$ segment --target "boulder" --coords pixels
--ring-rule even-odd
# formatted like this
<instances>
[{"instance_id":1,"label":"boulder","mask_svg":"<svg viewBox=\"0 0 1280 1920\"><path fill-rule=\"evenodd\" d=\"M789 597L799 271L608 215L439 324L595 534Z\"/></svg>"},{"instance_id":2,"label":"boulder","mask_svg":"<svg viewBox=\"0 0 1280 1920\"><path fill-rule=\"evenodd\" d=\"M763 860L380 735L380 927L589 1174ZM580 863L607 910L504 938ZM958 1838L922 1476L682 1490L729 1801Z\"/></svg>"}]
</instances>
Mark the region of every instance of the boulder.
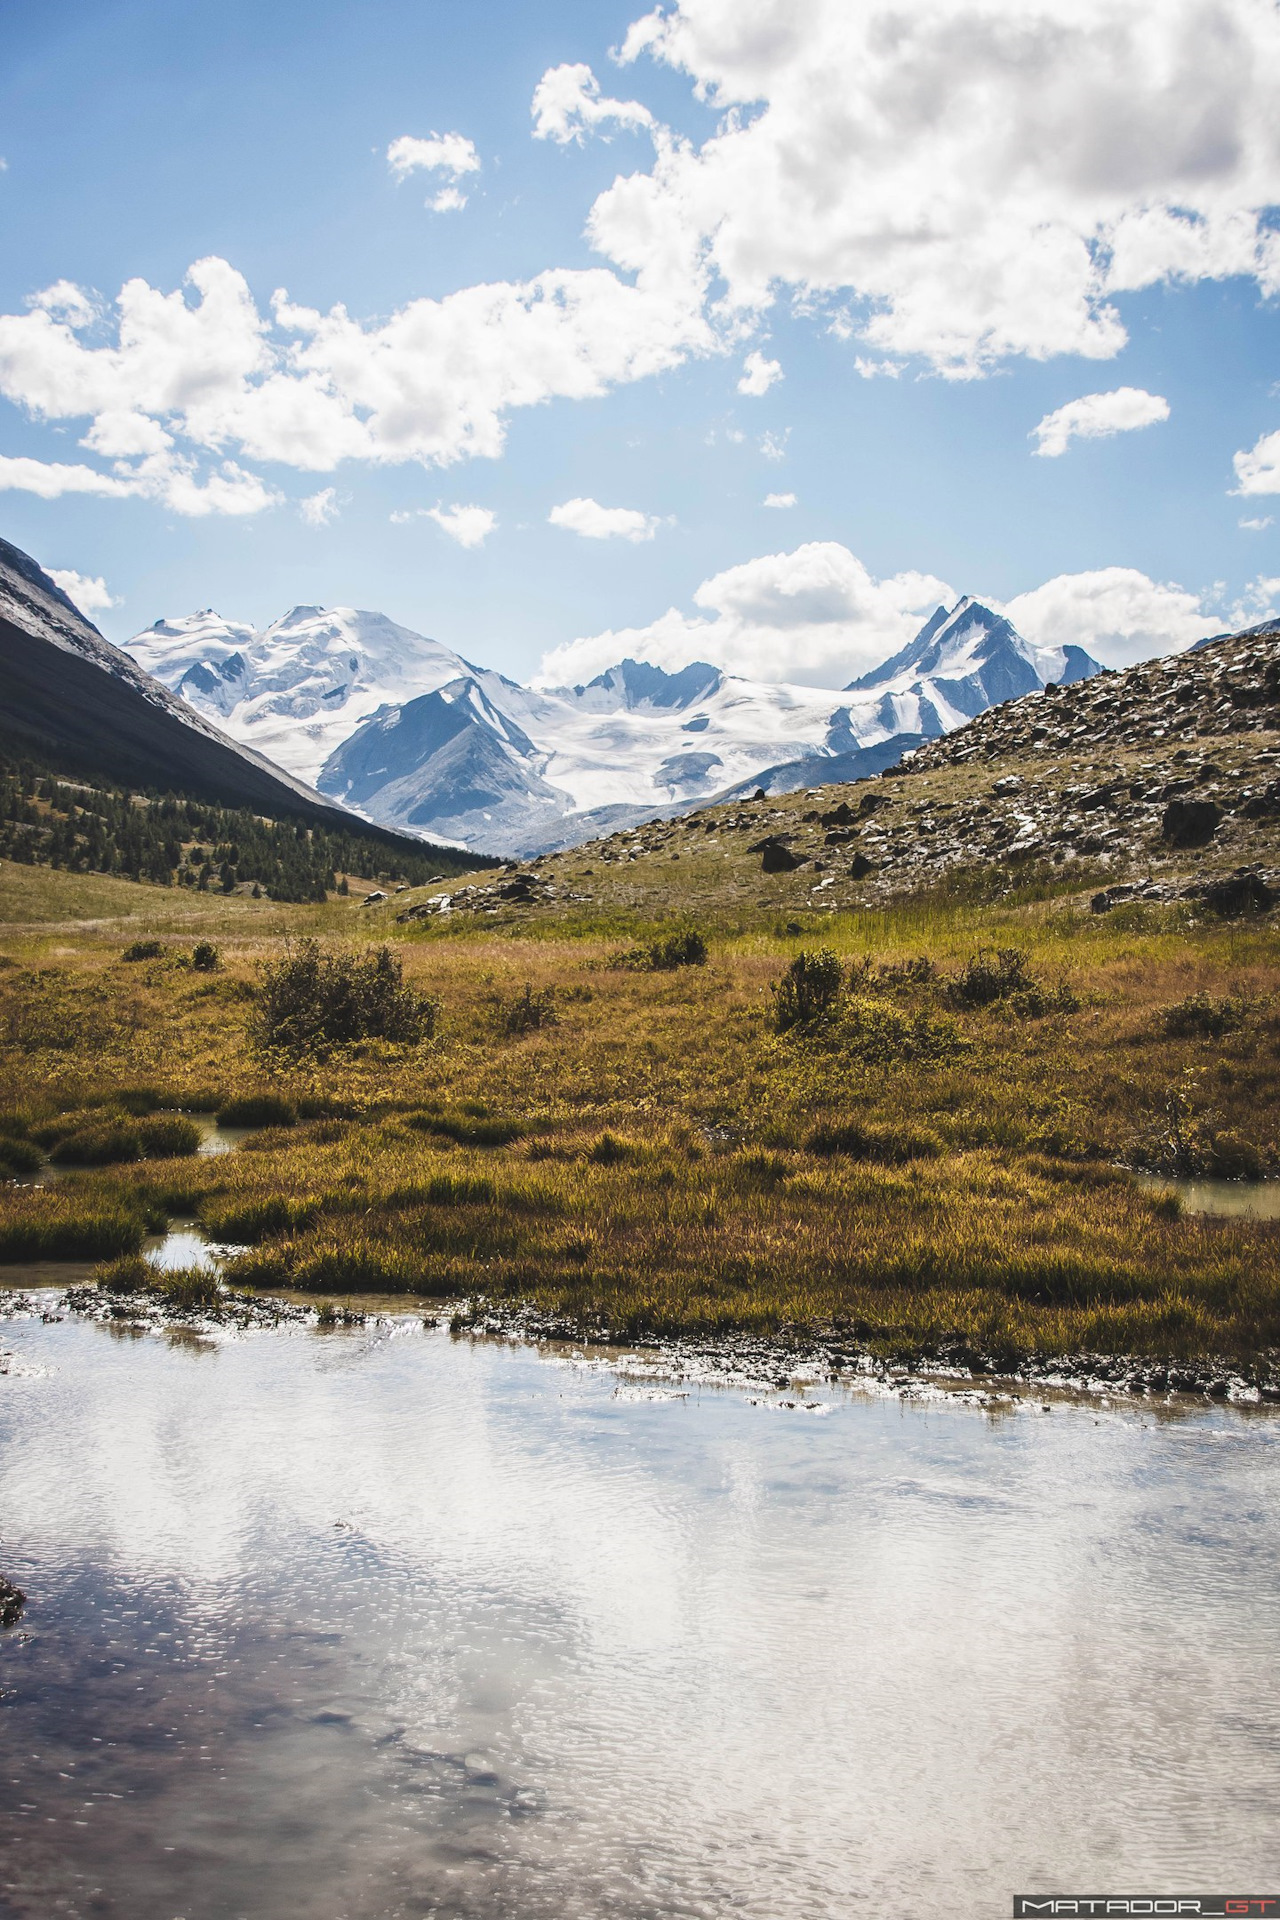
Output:
<instances>
[{"instance_id":1,"label":"boulder","mask_svg":"<svg viewBox=\"0 0 1280 1920\"><path fill-rule=\"evenodd\" d=\"M804 864L802 858L794 853L790 848L778 841L770 841L761 848L761 870L765 873L793 872Z\"/></svg>"},{"instance_id":2,"label":"boulder","mask_svg":"<svg viewBox=\"0 0 1280 1920\"><path fill-rule=\"evenodd\" d=\"M1172 800L1165 806L1161 823L1162 838L1174 848L1190 848L1208 845L1213 839L1223 817L1222 810L1214 801L1178 798Z\"/></svg>"},{"instance_id":3,"label":"boulder","mask_svg":"<svg viewBox=\"0 0 1280 1920\"><path fill-rule=\"evenodd\" d=\"M1235 918L1247 915L1267 912L1276 904L1277 894L1257 873L1243 872L1213 882L1206 888L1203 896L1206 906L1213 912L1224 918Z\"/></svg>"}]
</instances>

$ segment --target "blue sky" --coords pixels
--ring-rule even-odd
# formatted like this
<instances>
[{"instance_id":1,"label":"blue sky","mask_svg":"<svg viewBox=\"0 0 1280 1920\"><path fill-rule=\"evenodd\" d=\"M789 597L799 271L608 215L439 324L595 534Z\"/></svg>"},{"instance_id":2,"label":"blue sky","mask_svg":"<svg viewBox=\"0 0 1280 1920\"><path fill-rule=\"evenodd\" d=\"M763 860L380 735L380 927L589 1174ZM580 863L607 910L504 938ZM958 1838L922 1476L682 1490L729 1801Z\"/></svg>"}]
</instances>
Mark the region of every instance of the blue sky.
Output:
<instances>
[{"instance_id":1,"label":"blue sky","mask_svg":"<svg viewBox=\"0 0 1280 1920\"><path fill-rule=\"evenodd\" d=\"M950 0L917 9L909 45L890 44L885 7L687 0L638 29L642 6L233 0L13 0L0 7L6 50L0 118L0 530L48 565L106 584L93 615L112 638L202 606L262 625L298 602L371 606L523 679L547 656L575 675L629 650L670 663L704 654L763 677L837 683L892 648L941 591L997 599L1035 639L1077 639L1116 661L1179 644L1277 605L1279 468L1276 9L1257 0L1116 0L1108 9ZM196 262L215 259L226 313L176 339L163 307ZM392 143L438 135L473 144L468 170L389 165ZM577 320L515 292L459 309L470 288L520 288L557 269ZM1057 456L1036 455L1036 424L1081 399L1077 433ZM319 316L344 307L350 328L268 324L274 290ZM555 94L568 107L535 138L531 106L543 75L578 66ZM120 353L118 294L129 280L155 290L126 320L133 352ZM259 362L246 364L246 311L267 320ZM432 301L448 321L395 331ZM754 353L763 393L738 391ZM466 205L436 212L425 203L450 190Z\"/></svg>"}]
</instances>

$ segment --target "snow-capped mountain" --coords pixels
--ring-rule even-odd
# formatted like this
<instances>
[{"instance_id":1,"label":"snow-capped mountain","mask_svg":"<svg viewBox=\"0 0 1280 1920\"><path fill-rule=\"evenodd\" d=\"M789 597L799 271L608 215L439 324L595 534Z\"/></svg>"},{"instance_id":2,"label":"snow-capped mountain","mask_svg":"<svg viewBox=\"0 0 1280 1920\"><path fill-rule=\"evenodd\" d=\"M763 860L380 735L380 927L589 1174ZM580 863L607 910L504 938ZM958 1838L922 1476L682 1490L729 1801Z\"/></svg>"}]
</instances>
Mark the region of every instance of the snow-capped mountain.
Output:
<instances>
[{"instance_id":1,"label":"snow-capped mountain","mask_svg":"<svg viewBox=\"0 0 1280 1920\"><path fill-rule=\"evenodd\" d=\"M875 772L1001 700L1099 670L1082 650L1034 648L999 614L966 597L950 610L938 609L907 649L840 691L750 681L698 662L674 672L627 659L583 686L527 689L375 613L300 607L261 633L205 613L157 624L128 644L136 659L198 709L370 820L484 850L532 854L759 785L772 792Z\"/></svg>"},{"instance_id":2,"label":"snow-capped mountain","mask_svg":"<svg viewBox=\"0 0 1280 1920\"><path fill-rule=\"evenodd\" d=\"M142 667L227 731L312 783L331 753L378 708L428 691L474 669L447 648L374 612L299 606L261 632L208 610L172 621L161 619L126 645Z\"/></svg>"}]
</instances>

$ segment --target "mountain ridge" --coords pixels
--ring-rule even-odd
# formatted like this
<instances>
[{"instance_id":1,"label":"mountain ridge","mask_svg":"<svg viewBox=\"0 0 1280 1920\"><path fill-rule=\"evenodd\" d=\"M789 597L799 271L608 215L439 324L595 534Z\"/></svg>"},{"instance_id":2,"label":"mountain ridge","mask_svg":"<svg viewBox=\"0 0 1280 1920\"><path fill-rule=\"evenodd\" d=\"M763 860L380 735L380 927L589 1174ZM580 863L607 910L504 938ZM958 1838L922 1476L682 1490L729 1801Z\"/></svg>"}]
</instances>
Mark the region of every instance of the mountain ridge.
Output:
<instances>
[{"instance_id":1,"label":"mountain ridge","mask_svg":"<svg viewBox=\"0 0 1280 1920\"><path fill-rule=\"evenodd\" d=\"M999 700L1099 670L1083 650L1034 648L1003 617L967 595L950 610L939 608L900 653L841 690L752 681L699 661L673 671L628 657L581 685L527 688L375 612L298 606L261 632L207 612L159 622L127 644L174 691L365 817L401 831L426 832L487 852L527 854L579 843L602 831L678 814L760 786L772 794L821 780L873 773Z\"/></svg>"}]
</instances>

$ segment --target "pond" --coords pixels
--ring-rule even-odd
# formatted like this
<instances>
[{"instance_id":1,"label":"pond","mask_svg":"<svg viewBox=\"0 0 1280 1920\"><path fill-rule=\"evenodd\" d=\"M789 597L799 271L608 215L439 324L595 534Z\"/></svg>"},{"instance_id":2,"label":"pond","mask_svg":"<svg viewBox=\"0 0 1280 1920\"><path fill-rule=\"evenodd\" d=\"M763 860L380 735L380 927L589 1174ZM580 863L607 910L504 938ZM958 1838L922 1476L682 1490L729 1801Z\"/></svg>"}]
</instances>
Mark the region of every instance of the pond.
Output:
<instances>
[{"instance_id":1,"label":"pond","mask_svg":"<svg viewBox=\"0 0 1280 1920\"><path fill-rule=\"evenodd\" d=\"M0 1325L0 1568L29 1595L21 1625L0 1637L0 1912L145 1920L391 1920L428 1914L514 1920L917 1913L1005 1916L1012 1893L1082 1887L1146 1892L1269 1879L1280 1781L1280 1705L1269 1682L1280 1658L1280 1423L1263 1412L1013 1401L1000 1416L945 1396L913 1404L817 1385L780 1391L679 1388L560 1352L458 1338L406 1316L328 1334L296 1326L209 1339L33 1315Z\"/></svg>"}]
</instances>

